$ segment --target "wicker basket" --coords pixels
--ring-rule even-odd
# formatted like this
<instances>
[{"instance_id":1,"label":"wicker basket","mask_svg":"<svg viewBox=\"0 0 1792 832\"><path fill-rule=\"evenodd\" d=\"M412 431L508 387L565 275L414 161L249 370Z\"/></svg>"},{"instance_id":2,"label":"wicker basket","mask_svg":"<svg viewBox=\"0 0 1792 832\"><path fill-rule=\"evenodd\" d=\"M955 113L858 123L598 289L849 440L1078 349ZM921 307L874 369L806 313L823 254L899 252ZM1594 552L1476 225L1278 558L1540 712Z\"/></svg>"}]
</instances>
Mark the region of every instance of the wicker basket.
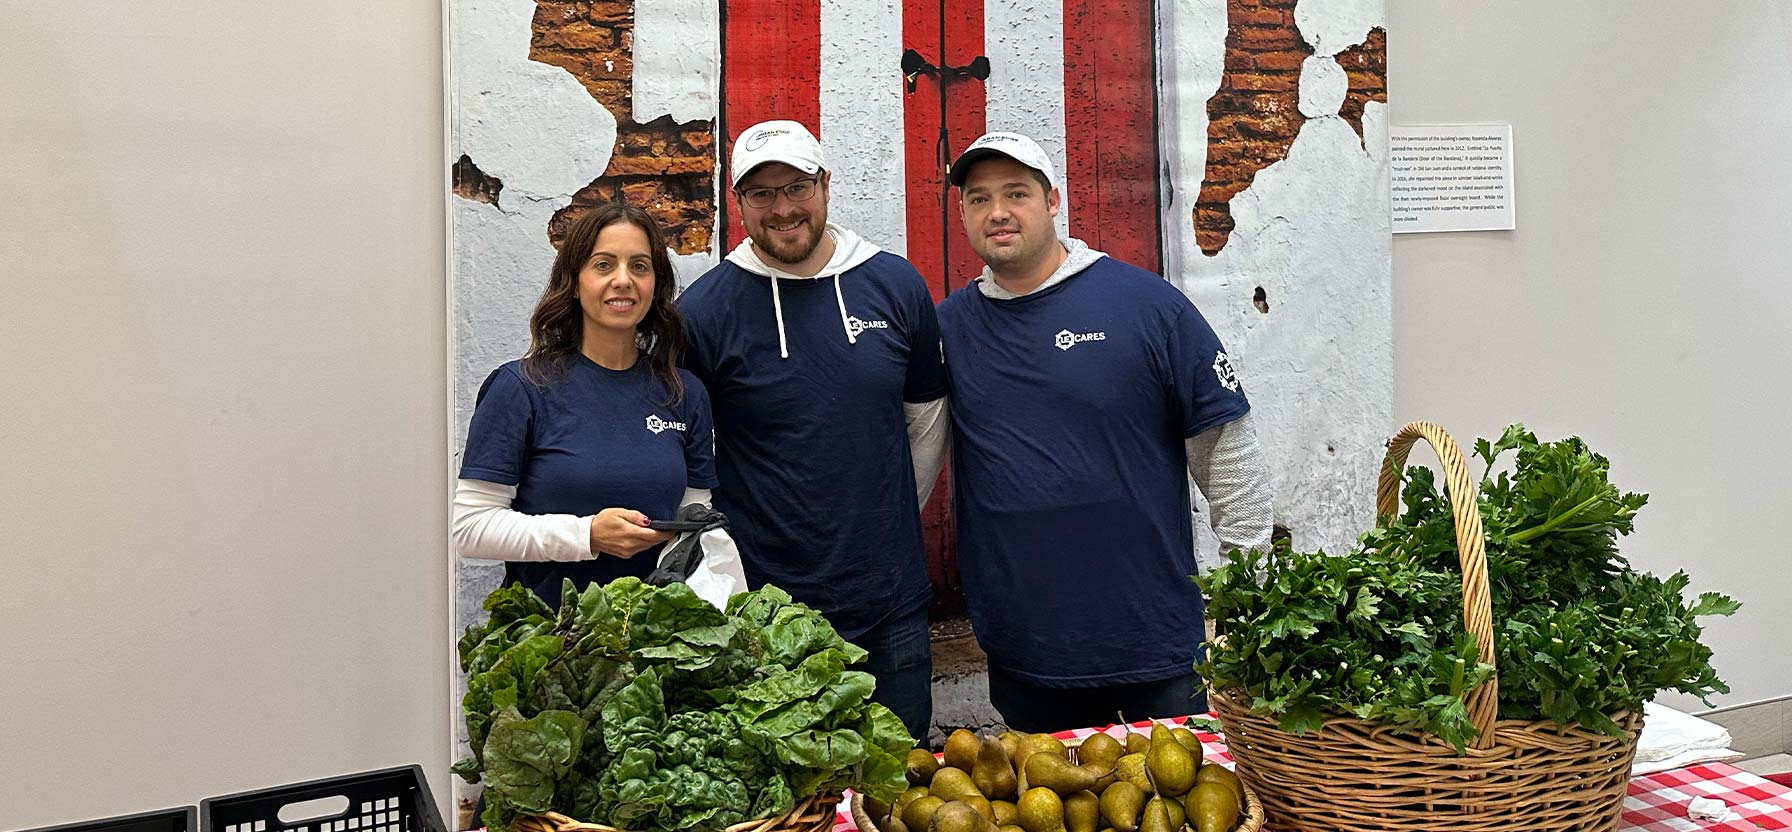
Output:
<instances>
[{"instance_id":1,"label":"wicker basket","mask_svg":"<svg viewBox=\"0 0 1792 832\"><path fill-rule=\"evenodd\" d=\"M1250 785L1244 784L1244 805L1241 809L1239 819L1232 832L1262 832L1265 820L1265 809ZM863 796L855 792L850 803L851 817L856 828L862 832L881 832L880 828L868 814L865 809ZM1082 740L1074 740L1065 743L1073 751L1081 745Z\"/></svg>"},{"instance_id":2,"label":"wicker basket","mask_svg":"<svg viewBox=\"0 0 1792 832\"><path fill-rule=\"evenodd\" d=\"M1260 796L1275 832L1322 832L1373 829L1401 832L1512 832L1617 829L1642 715L1623 711L1611 717L1627 733L1623 739L1551 721L1498 720L1497 676L1471 693L1466 704L1479 735L1463 756L1444 741L1350 718L1329 719L1321 729L1299 737L1280 730L1273 719L1248 713L1249 701L1239 691L1214 692L1211 698L1240 777ZM1403 468L1412 445L1423 437L1441 460L1453 511L1460 562L1465 626L1476 638L1481 662L1494 663L1488 574L1476 487L1458 445L1436 424L1410 422L1390 443L1378 480L1377 511L1381 519L1396 516Z\"/></svg>"},{"instance_id":3,"label":"wicker basket","mask_svg":"<svg viewBox=\"0 0 1792 832\"><path fill-rule=\"evenodd\" d=\"M800 803L788 812L772 818L744 822L726 828L726 832L827 832L834 824L842 794L835 791L814 796ZM582 822L558 813L549 813L543 816L524 818L515 825L520 832L625 832L607 825Z\"/></svg>"}]
</instances>

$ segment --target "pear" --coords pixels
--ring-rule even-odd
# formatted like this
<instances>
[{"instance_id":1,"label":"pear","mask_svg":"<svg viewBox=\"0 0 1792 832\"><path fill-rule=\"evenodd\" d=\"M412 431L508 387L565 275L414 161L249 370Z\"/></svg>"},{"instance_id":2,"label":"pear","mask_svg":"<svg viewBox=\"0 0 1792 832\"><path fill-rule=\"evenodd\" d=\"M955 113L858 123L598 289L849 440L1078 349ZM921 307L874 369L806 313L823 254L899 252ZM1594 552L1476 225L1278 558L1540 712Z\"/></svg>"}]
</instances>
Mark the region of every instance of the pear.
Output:
<instances>
[{"instance_id":1,"label":"pear","mask_svg":"<svg viewBox=\"0 0 1792 832\"><path fill-rule=\"evenodd\" d=\"M944 754L944 761L946 765L958 768L968 773L973 766L980 743L976 735L967 729L960 728L952 732L945 743Z\"/></svg>"},{"instance_id":2,"label":"pear","mask_svg":"<svg viewBox=\"0 0 1792 832\"><path fill-rule=\"evenodd\" d=\"M1017 795L1017 775L1006 751L997 737L983 737L970 774L973 783L984 796L994 799L1011 799Z\"/></svg>"},{"instance_id":3,"label":"pear","mask_svg":"<svg viewBox=\"0 0 1792 832\"><path fill-rule=\"evenodd\" d=\"M1102 816L1108 824L1120 832L1135 832L1138 826L1141 812L1146 801L1145 792L1130 782L1122 780L1114 783L1100 795L1099 806Z\"/></svg>"},{"instance_id":4,"label":"pear","mask_svg":"<svg viewBox=\"0 0 1792 832\"><path fill-rule=\"evenodd\" d=\"M1175 832L1176 828L1170 824L1170 816L1166 807L1166 801L1159 798L1154 798L1145 805L1140 823L1138 827L1138 832Z\"/></svg>"},{"instance_id":5,"label":"pear","mask_svg":"<svg viewBox=\"0 0 1792 832\"><path fill-rule=\"evenodd\" d=\"M992 832L994 825L969 804L959 801L952 801L941 806L932 816L929 832Z\"/></svg>"},{"instance_id":6,"label":"pear","mask_svg":"<svg viewBox=\"0 0 1792 832\"><path fill-rule=\"evenodd\" d=\"M1016 757L1019 751L1022 734L1010 730L1002 732L997 738L1007 753L1011 760Z\"/></svg>"},{"instance_id":7,"label":"pear","mask_svg":"<svg viewBox=\"0 0 1792 832\"><path fill-rule=\"evenodd\" d=\"M1012 825L1018 815L1018 807L1011 801L998 799L990 801L995 823L999 826Z\"/></svg>"},{"instance_id":8,"label":"pear","mask_svg":"<svg viewBox=\"0 0 1792 832\"><path fill-rule=\"evenodd\" d=\"M998 832L1027 832L1024 828L1016 824L1009 824L998 827Z\"/></svg>"},{"instance_id":9,"label":"pear","mask_svg":"<svg viewBox=\"0 0 1792 832\"><path fill-rule=\"evenodd\" d=\"M1146 772L1147 768L1147 756L1143 753L1128 753L1117 760L1115 767L1119 780L1130 783L1146 794L1155 790Z\"/></svg>"},{"instance_id":10,"label":"pear","mask_svg":"<svg viewBox=\"0 0 1792 832\"><path fill-rule=\"evenodd\" d=\"M1175 740L1169 730L1160 724L1154 726L1147 756L1147 766L1157 790L1162 796L1181 796L1194 786L1196 779L1196 765L1188 750Z\"/></svg>"},{"instance_id":11,"label":"pear","mask_svg":"<svg viewBox=\"0 0 1792 832\"><path fill-rule=\"evenodd\" d=\"M901 819L911 832L930 830L930 823L933 815L947 802L938 797L929 795L912 801L904 808Z\"/></svg>"},{"instance_id":12,"label":"pear","mask_svg":"<svg viewBox=\"0 0 1792 832\"><path fill-rule=\"evenodd\" d=\"M1209 781L1198 784L1186 798L1189 820L1197 832L1229 832L1236 823L1241 809L1237 795L1220 781Z\"/></svg>"},{"instance_id":13,"label":"pear","mask_svg":"<svg viewBox=\"0 0 1792 832\"><path fill-rule=\"evenodd\" d=\"M865 796L863 802L864 814L875 821L881 827L886 826L893 810L890 805L869 796Z\"/></svg>"},{"instance_id":14,"label":"pear","mask_svg":"<svg viewBox=\"0 0 1792 832\"><path fill-rule=\"evenodd\" d=\"M1178 799L1160 797L1153 800L1162 800L1168 813L1172 830L1182 830L1186 820L1185 807Z\"/></svg>"},{"instance_id":15,"label":"pear","mask_svg":"<svg viewBox=\"0 0 1792 832\"><path fill-rule=\"evenodd\" d=\"M1022 795L1017 805L1018 809L1017 820L1020 826L1027 832L1064 832L1064 808L1060 796L1049 788L1035 787Z\"/></svg>"},{"instance_id":16,"label":"pear","mask_svg":"<svg viewBox=\"0 0 1792 832\"><path fill-rule=\"evenodd\" d=\"M955 802L960 802L970 806L977 811L979 815L989 821L992 826L996 823L994 810L992 802L980 795L972 794L958 797Z\"/></svg>"},{"instance_id":17,"label":"pear","mask_svg":"<svg viewBox=\"0 0 1792 832\"><path fill-rule=\"evenodd\" d=\"M1126 737L1126 749L1127 753L1145 753L1149 747L1149 739L1145 734L1135 731L1129 730Z\"/></svg>"},{"instance_id":18,"label":"pear","mask_svg":"<svg viewBox=\"0 0 1792 832\"><path fill-rule=\"evenodd\" d=\"M940 766L938 759L925 749L917 748L909 750L906 761L906 776L910 786L924 786L928 784Z\"/></svg>"},{"instance_id":19,"label":"pear","mask_svg":"<svg viewBox=\"0 0 1792 832\"><path fill-rule=\"evenodd\" d=\"M1106 733L1097 733L1084 740L1077 750L1077 762L1083 765L1112 763L1125 753L1125 746L1119 741Z\"/></svg>"},{"instance_id":20,"label":"pear","mask_svg":"<svg viewBox=\"0 0 1792 832\"><path fill-rule=\"evenodd\" d=\"M1066 759L1051 753L1036 753L1028 759L1026 766L1027 781L1030 787L1045 787L1062 796L1089 789L1093 786L1098 778L1094 773L1071 763Z\"/></svg>"},{"instance_id":21,"label":"pear","mask_svg":"<svg viewBox=\"0 0 1792 832\"><path fill-rule=\"evenodd\" d=\"M1098 798L1093 792L1085 790L1063 797L1064 824L1068 832L1096 832L1100 819Z\"/></svg>"},{"instance_id":22,"label":"pear","mask_svg":"<svg viewBox=\"0 0 1792 832\"><path fill-rule=\"evenodd\" d=\"M1099 765L1095 764L1085 764L1078 767L1090 773L1096 780L1089 790L1099 795L1118 778L1117 770L1112 763Z\"/></svg>"},{"instance_id":23,"label":"pear","mask_svg":"<svg viewBox=\"0 0 1792 832\"><path fill-rule=\"evenodd\" d=\"M891 807L890 817L900 820L908 804L919 798L928 796L928 791L926 785L912 787L901 794Z\"/></svg>"},{"instance_id":24,"label":"pear","mask_svg":"<svg viewBox=\"0 0 1792 832\"><path fill-rule=\"evenodd\" d=\"M968 794L981 794L966 771L949 766L940 769L934 776L929 790L931 795L947 801L955 800Z\"/></svg>"},{"instance_id":25,"label":"pear","mask_svg":"<svg viewBox=\"0 0 1792 832\"><path fill-rule=\"evenodd\" d=\"M1058 754L1068 759L1068 751L1061 741L1047 734L1035 734L1021 735L1017 752L1011 756L1013 765L1017 773L1017 794L1023 794L1035 784L1029 783L1025 767L1031 756L1040 751L1046 751Z\"/></svg>"},{"instance_id":26,"label":"pear","mask_svg":"<svg viewBox=\"0 0 1792 832\"><path fill-rule=\"evenodd\" d=\"M891 816L878 826L881 832L908 832L907 826L898 816Z\"/></svg>"},{"instance_id":27,"label":"pear","mask_svg":"<svg viewBox=\"0 0 1792 832\"><path fill-rule=\"evenodd\" d=\"M1196 780L1197 788L1201 783L1214 782L1223 785L1233 792L1237 801L1242 805L1244 798L1244 791L1242 783L1234 772L1218 765L1203 766L1197 773Z\"/></svg>"},{"instance_id":28,"label":"pear","mask_svg":"<svg viewBox=\"0 0 1792 832\"><path fill-rule=\"evenodd\" d=\"M1197 735L1185 727L1175 727L1171 729L1172 736L1199 761L1204 757L1204 749Z\"/></svg>"}]
</instances>

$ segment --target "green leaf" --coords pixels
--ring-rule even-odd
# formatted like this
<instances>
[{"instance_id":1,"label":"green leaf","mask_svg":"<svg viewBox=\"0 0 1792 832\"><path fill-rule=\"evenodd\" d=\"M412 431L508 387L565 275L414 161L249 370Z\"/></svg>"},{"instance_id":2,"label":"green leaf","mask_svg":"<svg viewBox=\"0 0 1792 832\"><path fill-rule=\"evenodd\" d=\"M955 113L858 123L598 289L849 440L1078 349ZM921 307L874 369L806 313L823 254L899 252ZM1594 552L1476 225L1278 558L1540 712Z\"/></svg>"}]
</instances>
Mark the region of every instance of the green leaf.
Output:
<instances>
[{"instance_id":1,"label":"green leaf","mask_svg":"<svg viewBox=\"0 0 1792 832\"><path fill-rule=\"evenodd\" d=\"M513 708L501 712L493 724L484 751L484 774L488 800L500 800L520 812L538 814L553 810L555 783L568 772L578 756L585 724L577 715L566 711L546 711L526 720Z\"/></svg>"},{"instance_id":2,"label":"green leaf","mask_svg":"<svg viewBox=\"0 0 1792 832\"><path fill-rule=\"evenodd\" d=\"M1688 614L1696 617L1703 616L1720 615L1725 616L1732 615L1740 609L1741 604L1728 596L1713 592L1707 592L1701 594L1693 606L1688 609Z\"/></svg>"}]
</instances>

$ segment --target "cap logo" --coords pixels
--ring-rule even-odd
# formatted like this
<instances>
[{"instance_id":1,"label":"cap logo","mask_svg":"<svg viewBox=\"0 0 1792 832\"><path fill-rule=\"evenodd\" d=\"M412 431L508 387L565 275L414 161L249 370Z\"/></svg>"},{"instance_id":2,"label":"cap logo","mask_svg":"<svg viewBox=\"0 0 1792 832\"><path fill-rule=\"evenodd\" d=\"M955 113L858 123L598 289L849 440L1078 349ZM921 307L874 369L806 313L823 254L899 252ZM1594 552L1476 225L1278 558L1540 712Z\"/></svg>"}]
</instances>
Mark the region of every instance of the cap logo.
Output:
<instances>
[{"instance_id":1,"label":"cap logo","mask_svg":"<svg viewBox=\"0 0 1792 832\"><path fill-rule=\"evenodd\" d=\"M764 146L773 136L786 135L791 132L787 129L767 129L748 137L745 143L745 150L754 151Z\"/></svg>"}]
</instances>

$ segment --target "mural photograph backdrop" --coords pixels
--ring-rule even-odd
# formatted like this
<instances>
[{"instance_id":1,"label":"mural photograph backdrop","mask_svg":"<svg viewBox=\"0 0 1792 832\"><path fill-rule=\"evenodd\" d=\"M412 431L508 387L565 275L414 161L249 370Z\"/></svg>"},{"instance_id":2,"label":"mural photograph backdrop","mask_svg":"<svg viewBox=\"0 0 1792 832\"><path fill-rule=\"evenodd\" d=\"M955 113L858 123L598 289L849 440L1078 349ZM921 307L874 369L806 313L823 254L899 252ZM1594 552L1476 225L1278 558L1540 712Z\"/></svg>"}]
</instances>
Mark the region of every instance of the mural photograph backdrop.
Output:
<instances>
[{"instance_id":1,"label":"mural photograph backdrop","mask_svg":"<svg viewBox=\"0 0 1792 832\"><path fill-rule=\"evenodd\" d=\"M793 118L817 133L833 173L829 219L914 262L938 299L965 286L981 270L965 239L944 166L956 152L986 130L1020 131L1041 142L1064 179L1058 229L1120 259L1159 272L1189 295L1225 342L1250 395L1277 492L1276 522L1299 547L1343 550L1372 520L1374 479L1386 436L1393 431L1384 0L451 0L449 6L453 180L452 226L455 447L458 456L479 384L490 370L528 347L527 321L564 230L588 207L619 198L644 206L665 224L681 286L700 276L744 236L724 182L732 138L760 119ZM930 566L948 609L955 589L948 518L941 488L927 511ZM472 620L503 572L500 565L463 561L457 580L459 627ZM1216 542L1197 521L1199 557L1212 563Z\"/></svg>"}]
</instances>

